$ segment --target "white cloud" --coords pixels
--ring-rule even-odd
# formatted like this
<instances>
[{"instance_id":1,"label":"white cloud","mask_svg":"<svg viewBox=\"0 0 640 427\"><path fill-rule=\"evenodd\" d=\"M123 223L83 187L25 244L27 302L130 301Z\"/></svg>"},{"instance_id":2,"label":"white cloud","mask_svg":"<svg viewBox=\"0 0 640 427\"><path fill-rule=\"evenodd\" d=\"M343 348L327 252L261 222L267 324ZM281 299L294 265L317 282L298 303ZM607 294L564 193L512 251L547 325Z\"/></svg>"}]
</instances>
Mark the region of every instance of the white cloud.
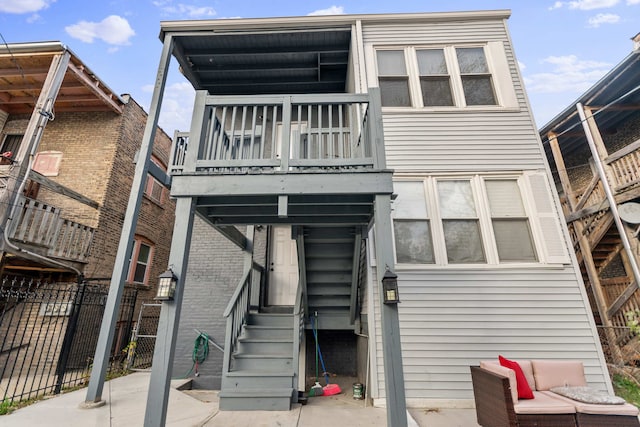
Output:
<instances>
[{"instance_id":1,"label":"white cloud","mask_svg":"<svg viewBox=\"0 0 640 427\"><path fill-rule=\"evenodd\" d=\"M526 65L520 61L518 60L517 62L520 69L522 71L526 69Z\"/></svg>"},{"instance_id":2,"label":"white cloud","mask_svg":"<svg viewBox=\"0 0 640 427\"><path fill-rule=\"evenodd\" d=\"M195 95L195 91L189 82L181 82L166 85L159 120L159 125L168 135L172 137L175 130L185 131L189 131L191 122ZM154 85L147 85L141 89L145 92L151 94L154 88Z\"/></svg>"},{"instance_id":3,"label":"white cloud","mask_svg":"<svg viewBox=\"0 0 640 427\"><path fill-rule=\"evenodd\" d=\"M131 37L135 35L134 31L130 26L126 19L116 15L111 15L99 22L95 22L81 21L76 24L65 27L65 31L72 37L87 43L93 43L94 39L98 39L112 45L128 45Z\"/></svg>"},{"instance_id":4,"label":"white cloud","mask_svg":"<svg viewBox=\"0 0 640 427\"><path fill-rule=\"evenodd\" d=\"M34 13L26 19L26 22L29 23L33 23L39 21L41 18L40 14Z\"/></svg>"},{"instance_id":5,"label":"white cloud","mask_svg":"<svg viewBox=\"0 0 640 427\"><path fill-rule=\"evenodd\" d=\"M620 22L620 16L615 14L604 14L600 13L593 17L589 18L588 23L590 27L596 28L603 24L614 24Z\"/></svg>"},{"instance_id":6,"label":"white cloud","mask_svg":"<svg viewBox=\"0 0 640 427\"><path fill-rule=\"evenodd\" d=\"M554 10L566 6L570 9L587 10L601 9L606 8L610 8L618 4L620 0L575 0L566 2L556 1L553 6L549 7L549 10ZM633 1L638 2L639 0L627 0L628 2Z\"/></svg>"},{"instance_id":7,"label":"white cloud","mask_svg":"<svg viewBox=\"0 0 640 427\"><path fill-rule=\"evenodd\" d=\"M335 15L344 14L344 7L342 6L337 6L333 5L331 7L314 11L308 14L308 16L330 15Z\"/></svg>"},{"instance_id":8,"label":"white cloud","mask_svg":"<svg viewBox=\"0 0 640 427\"><path fill-rule=\"evenodd\" d=\"M640 0L627 0L627 5L635 5L640 4Z\"/></svg>"},{"instance_id":9,"label":"white cloud","mask_svg":"<svg viewBox=\"0 0 640 427\"><path fill-rule=\"evenodd\" d=\"M156 7L160 8L163 13L169 15L178 15L190 18L206 18L215 16L217 13L214 8L206 6L202 7L180 3L174 5L172 0L157 0L152 2Z\"/></svg>"},{"instance_id":10,"label":"white cloud","mask_svg":"<svg viewBox=\"0 0 640 427\"><path fill-rule=\"evenodd\" d=\"M550 56L544 59L543 63L551 65L551 70L548 72L531 74L524 78L528 91L534 93L559 93L563 92L580 93L585 91L590 87L611 68L611 64L597 61L583 60L574 55L569 55L565 56Z\"/></svg>"},{"instance_id":11,"label":"white cloud","mask_svg":"<svg viewBox=\"0 0 640 427\"><path fill-rule=\"evenodd\" d=\"M0 12L9 13L19 14L36 12L47 8L57 0L0 0Z\"/></svg>"}]
</instances>

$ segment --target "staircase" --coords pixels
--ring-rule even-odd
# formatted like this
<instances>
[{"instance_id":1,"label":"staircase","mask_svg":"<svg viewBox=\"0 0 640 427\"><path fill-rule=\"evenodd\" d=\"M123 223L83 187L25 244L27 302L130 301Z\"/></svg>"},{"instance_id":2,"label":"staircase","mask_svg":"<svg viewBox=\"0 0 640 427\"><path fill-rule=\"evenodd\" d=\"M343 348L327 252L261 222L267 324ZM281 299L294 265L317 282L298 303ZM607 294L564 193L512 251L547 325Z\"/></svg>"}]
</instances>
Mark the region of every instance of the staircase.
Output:
<instances>
[{"instance_id":1,"label":"staircase","mask_svg":"<svg viewBox=\"0 0 640 427\"><path fill-rule=\"evenodd\" d=\"M223 375L219 406L221 410L290 410L294 391L295 374L293 364L293 314L252 313L243 326L235 350L230 356L230 371Z\"/></svg>"},{"instance_id":2,"label":"staircase","mask_svg":"<svg viewBox=\"0 0 640 427\"><path fill-rule=\"evenodd\" d=\"M355 299L356 288L354 282L354 254L357 246L357 262L359 258L359 236L356 231L356 227L304 227L304 241L308 306L307 314L310 316L317 312L318 316L318 329L353 329L353 323L351 309Z\"/></svg>"}]
</instances>

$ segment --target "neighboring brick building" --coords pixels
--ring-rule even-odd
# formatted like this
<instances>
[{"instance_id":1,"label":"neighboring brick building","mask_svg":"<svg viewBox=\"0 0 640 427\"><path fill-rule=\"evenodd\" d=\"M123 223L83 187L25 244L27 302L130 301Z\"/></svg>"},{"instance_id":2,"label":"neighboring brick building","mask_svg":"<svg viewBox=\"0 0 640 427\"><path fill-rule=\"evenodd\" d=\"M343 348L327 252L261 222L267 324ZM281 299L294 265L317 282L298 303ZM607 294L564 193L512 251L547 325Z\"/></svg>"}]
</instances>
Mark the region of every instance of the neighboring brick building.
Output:
<instances>
[{"instance_id":1,"label":"neighboring brick building","mask_svg":"<svg viewBox=\"0 0 640 427\"><path fill-rule=\"evenodd\" d=\"M0 49L0 160L0 278L19 276L31 278L39 284L54 283L61 291L82 278L90 284L107 285L111 279L134 176L136 159L145 129L148 113L128 95L117 96L101 81L64 45L55 42L11 44ZM167 268L174 220L175 202L170 199L166 172L171 148L171 138L159 128L155 134L152 159L136 227L135 240L125 287L134 290L135 310L118 323L113 351L116 355L129 341L133 321L137 320L140 305L153 299L156 294L157 277ZM10 301L0 284L0 331L11 329L15 331L20 322L32 324L31 318L44 321L45 315L22 308L28 301ZM40 349L39 338L20 346L4 333L0 341L0 372L11 372L2 366L16 359L28 359ZM44 337L55 344L61 342L71 316L68 312L55 318L57 327ZM77 338L93 354L102 311L96 311L97 322L92 330ZM48 353L48 364L57 364L58 352ZM72 296L50 304L65 304L74 300Z\"/></svg>"}]
</instances>

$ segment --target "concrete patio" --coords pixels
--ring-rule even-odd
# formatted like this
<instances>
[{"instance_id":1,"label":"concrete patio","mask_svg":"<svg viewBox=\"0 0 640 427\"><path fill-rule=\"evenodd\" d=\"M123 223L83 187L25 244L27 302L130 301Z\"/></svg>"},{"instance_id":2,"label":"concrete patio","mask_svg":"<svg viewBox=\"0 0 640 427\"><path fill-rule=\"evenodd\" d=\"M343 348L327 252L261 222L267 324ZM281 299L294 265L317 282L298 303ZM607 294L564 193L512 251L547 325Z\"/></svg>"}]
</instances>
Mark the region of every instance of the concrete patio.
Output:
<instances>
[{"instance_id":1,"label":"concrete patio","mask_svg":"<svg viewBox=\"0 0 640 427\"><path fill-rule=\"evenodd\" d=\"M184 427L188 426L211 427L235 426L240 427L319 427L336 426L365 427L386 426L386 413L384 408L365 407L364 401L354 400L348 391L335 396L310 398L307 405L295 405L291 411L252 411L244 412L218 411L218 391L188 390L182 391L176 390L184 381L173 381L170 393L166 426ZM122 426L143 426L149 378L149 373L136 373L105 382L103 397L107 403L101 407L82 410L79 406L85 399L86 388L43 400L4 416L0 417L0 424L4 427L45 426L51 427ZM421 409L410 409L409 425L413 427L469 427L477 426L474 409L427 410Z\"/></svg>"}]
</instances>

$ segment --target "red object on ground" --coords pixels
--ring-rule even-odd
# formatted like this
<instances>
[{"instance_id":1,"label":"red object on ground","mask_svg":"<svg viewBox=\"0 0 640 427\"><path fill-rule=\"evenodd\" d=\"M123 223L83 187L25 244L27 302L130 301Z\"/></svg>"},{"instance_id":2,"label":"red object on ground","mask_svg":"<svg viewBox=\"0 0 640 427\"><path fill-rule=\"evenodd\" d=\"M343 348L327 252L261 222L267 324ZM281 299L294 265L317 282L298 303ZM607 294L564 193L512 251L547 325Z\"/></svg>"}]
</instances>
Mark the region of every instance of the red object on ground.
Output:
<instances>
[{"instance_id":1,"label":"red object on ground","mask_svg":"<svg viewBox=\"0 0 640 427\"><path fill-rule=\"evenodd\" d=\"M327 384L327 385L323 387L324 395L327 396L333 395L341 393L341 390L338 384Z\"/></svg>"}]
</instances>

